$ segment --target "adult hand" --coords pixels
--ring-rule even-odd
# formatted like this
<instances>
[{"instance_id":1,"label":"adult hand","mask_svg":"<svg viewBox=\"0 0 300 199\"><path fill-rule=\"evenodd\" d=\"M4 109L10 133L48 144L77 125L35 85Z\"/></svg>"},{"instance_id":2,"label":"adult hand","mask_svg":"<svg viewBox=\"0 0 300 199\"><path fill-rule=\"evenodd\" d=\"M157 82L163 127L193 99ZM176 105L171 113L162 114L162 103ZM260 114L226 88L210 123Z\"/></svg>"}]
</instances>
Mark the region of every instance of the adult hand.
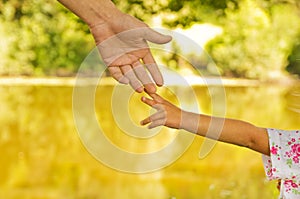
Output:
<instances>
[{"instance_id":1,"label":"adult hand","mask_svg":"<svg viewBox=\"0 0 300 199\"><path fill-rule=\"evenodd\" d=\"M148 46L147 41L158 44L163 44L172 40L171 36L163 35L155 31L139 20L131 16L118 11L111 20L99 23L100 24L91 24L90 29L93 35L101 55L105 63L108 67L108 69L113 78L119 82L125 84L129 83L134 90L141 93L144 89L149 93L156 93L156 88L155 83L158 87L163 85L163 78Z\"/></svg>"}]
</instances>

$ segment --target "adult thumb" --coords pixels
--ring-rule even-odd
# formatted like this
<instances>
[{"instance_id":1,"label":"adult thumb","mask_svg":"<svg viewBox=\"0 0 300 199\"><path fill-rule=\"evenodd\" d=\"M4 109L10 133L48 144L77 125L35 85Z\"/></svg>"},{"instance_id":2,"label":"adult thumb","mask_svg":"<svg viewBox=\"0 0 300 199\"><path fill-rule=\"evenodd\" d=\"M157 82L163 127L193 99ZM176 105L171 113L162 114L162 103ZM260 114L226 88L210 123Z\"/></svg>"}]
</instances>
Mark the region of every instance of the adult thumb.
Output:
<instances>
[{"instance_id":1,"label":"adult thumb","mask_svg":"<svg viewBox=\"0 0 300 199\"><path fill-rule=\"evenodd\" d=\"M144 39L153 43L160 44L164 44L169 42L173 39L172 38L171 36L162 34L150 28L146 28L144 32Z\"/></svg>"}]
</instances>

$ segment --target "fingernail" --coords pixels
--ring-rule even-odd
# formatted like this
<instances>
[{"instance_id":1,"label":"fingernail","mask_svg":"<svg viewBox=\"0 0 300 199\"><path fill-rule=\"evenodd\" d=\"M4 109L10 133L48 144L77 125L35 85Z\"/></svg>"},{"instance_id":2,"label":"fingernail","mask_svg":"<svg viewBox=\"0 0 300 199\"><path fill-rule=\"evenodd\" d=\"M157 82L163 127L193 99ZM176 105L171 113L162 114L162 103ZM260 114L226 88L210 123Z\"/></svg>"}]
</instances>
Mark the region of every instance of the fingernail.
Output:
<instances>
[{"instance_id":1,"label":"fingernail","mask_svg":"<svg viewBox=\"0 0 300 199\"><path fill-rule=\"evenodd\" d=\"M136 89L136 92L141 93L143 92L143 87L140 87Z\"/></svg>"},{"instance_id":2,"label":"fingernail","mask_svg":"<svg viewBox=\"0 0 300 199\"><path fill-rule=\"evenodd\" d=\"M162 79L161 81L157 81L156 84L158 87L162 87L164 83Z\"/></svg>"}]
</instances>

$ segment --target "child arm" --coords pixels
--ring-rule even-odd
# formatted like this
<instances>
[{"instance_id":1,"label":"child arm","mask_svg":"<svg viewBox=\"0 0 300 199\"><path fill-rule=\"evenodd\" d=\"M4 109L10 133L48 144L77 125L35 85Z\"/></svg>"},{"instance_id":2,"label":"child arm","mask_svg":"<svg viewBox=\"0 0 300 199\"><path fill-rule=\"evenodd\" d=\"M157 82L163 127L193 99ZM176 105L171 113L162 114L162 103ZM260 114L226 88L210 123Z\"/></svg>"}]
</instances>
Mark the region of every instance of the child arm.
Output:
<instances>
[{"instance_id":1,"label":"child arm","mask_svg":"<svg viewBox=\"0 0 300 199\"><path fill-rule=\"evenodd\" d=\"M253 150L261 153L266 155L270 154L269 150L269 146L268 135L266 129L264 128L257 127L247 122L232 119L215 117L206 115L193 113L184 111L167 101L157 94L149 94L152 99L142 97L142 101L148 105L156 109L158 111L140 122L143 125L150 124L147 128L152 128L163 125L167 127L178 129L183 129L201 136L205 136L210 138L216 140L240 146L247 147Z\"/></svg>"}]
</instances>

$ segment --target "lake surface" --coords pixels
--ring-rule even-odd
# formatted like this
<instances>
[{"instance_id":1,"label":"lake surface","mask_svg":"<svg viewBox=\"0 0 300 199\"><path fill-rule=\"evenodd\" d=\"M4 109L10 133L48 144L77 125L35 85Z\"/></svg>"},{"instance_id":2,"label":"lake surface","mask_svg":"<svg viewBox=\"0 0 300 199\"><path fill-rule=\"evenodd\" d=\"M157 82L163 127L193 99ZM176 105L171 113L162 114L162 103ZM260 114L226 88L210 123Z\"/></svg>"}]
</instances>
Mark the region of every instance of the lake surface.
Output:
<instances>
[{"instance_id":1,"label":"lake surface","mask_svg":"<svg viewBox=\"0 0 300 199\"><path fill-rule=\"evenodd\" d=\"M77 128L74 118L74 109L73 86L67 85L41 85L37 84L19 85L9 85L1 84L0 89L0 125L1 129L0 140L1 161L0 184L0 198L11 199L72 199L144 199L173 199L178 198L189 199L250 198L277 198L276 182L266 182L260 154L243 148L222 143L217 143L205 158L199 159L199 152L204 139L199 137L194 138L192 143L178 159L162 169L147 173L135 174L118 171L98 161L94 154L89 153ZM237 81L236 85L219 86L193 85L194 96L187 88L180 86L170 86L166 89L162 88L158 91L165 97L175 103L192 107L196 105L201 113L219 115L244 120L260 126L284 129L300 129L300 84L285 86L268 84L240 86ZM93 107L96 111L95 116L101 125L106 137L115 145L125 151L129 151L133 153L148 153L161 149L177 136L178 132L168 129L162 128L151 136L140 139L125 133L123 127L116 123L116 114L113 109L121 115L123 110L117 101L126 99L128 115L132 123L128 124L128 129L135 128L140 120L148 116L151 110L139 101L142 94L134 94L129 96L125 93L115 91L115 85L106 84L100 86L96 89ZM89 133L89 117L81 120L87 122L85 131ZM87 91L92 88L88 85L79 87ZM104 152L111 156L115 155L109 151ZM82 95L83 102L86 97Z\"/></svg>"}]
</instances>

